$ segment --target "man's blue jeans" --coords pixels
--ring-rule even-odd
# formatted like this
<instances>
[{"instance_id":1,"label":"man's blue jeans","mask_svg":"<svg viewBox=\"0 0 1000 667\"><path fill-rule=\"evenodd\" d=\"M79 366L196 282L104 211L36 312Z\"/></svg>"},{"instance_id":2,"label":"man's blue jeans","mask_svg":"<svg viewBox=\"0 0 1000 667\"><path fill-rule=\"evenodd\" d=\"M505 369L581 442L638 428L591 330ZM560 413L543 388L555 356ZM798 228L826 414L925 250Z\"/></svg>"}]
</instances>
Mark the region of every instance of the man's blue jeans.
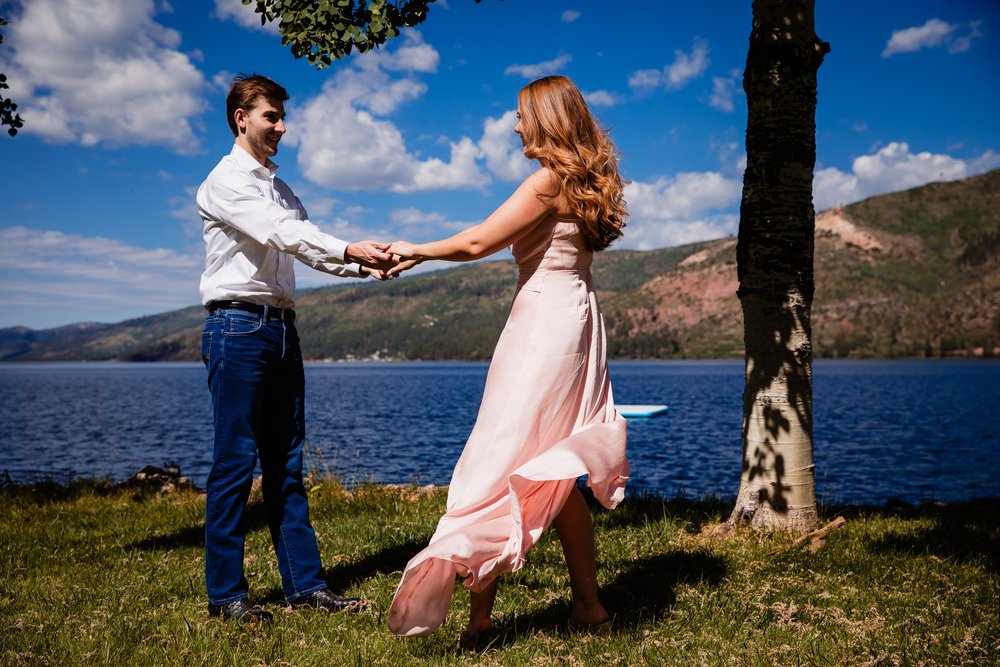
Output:
<instances>
[{"instance_id":1,"label":"man's blue jeans","mask_svg":"<svg viewBox=\"0 0 1000 667\"><path fill-rule=\"evenodd\" d=\"M302 448L304 440L304 371L298 337L293 323L265 317L235 309L219 309L206 318L202 340L202 356L206 366L214 410L214 442L213 463L206 487L205 566L208 597L210 604L226 604L248 597L248 584L243 571L247 503L258 454L262 470L262 488L266 516L277 557L284 595L289 602L326 587L316 537L309 520L307 498L302 479Z\"/></svg>"}]
</instances>

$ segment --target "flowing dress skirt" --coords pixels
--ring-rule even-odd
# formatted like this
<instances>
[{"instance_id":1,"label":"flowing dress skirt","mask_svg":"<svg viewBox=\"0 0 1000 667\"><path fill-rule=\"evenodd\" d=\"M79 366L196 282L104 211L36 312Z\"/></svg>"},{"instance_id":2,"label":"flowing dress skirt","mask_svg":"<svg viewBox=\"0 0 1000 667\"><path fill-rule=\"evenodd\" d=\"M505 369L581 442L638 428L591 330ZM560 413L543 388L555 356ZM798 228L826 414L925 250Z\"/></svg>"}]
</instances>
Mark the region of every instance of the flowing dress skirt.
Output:
<instances>
[{"instance_id":1,"label":"flowing dress skirt","mask_svg":"<svg viewBox=\"0 0 1000 667\"><path fill-rule=\"evenodd\" d=\"M607 367L605 331L588 269L522 269L522 279L491 363L477 421L453 473L445 511L428 546L408 562L389 610L389 628L398 635L428 635L444 621L450 605L456 573L468 589L479 591L499 575L521 568L527 553L558 514L579 477L585 474L598 502L611 509L622 500L628 472L625 420L615 411Z\"/></svg>"}]
</instances>

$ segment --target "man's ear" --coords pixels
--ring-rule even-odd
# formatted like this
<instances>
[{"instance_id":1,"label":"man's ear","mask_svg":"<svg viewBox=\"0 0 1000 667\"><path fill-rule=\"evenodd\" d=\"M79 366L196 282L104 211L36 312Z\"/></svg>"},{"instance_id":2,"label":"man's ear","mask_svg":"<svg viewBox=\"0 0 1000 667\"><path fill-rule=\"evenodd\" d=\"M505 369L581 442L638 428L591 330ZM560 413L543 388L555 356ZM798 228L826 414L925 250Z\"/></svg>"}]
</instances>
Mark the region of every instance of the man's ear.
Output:
<instances>
[{"instance_id":1,"label":"man's ear","mask_svg":"<svg viewBox=\"0 0 1000 667\"><path fill-rule=\"evenodd\" d=\"M246 131L246 111L241 108L237 108L234 112L234 118L239 132L242 133Z\"/></svg>"}]
</instances>

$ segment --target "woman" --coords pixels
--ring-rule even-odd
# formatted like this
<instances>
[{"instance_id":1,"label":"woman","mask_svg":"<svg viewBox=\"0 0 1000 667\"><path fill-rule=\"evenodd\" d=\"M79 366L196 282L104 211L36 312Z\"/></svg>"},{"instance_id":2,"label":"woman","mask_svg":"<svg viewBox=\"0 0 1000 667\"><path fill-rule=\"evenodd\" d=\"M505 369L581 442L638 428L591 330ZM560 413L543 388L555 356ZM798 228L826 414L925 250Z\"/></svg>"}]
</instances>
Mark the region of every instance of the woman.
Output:
<instances>
[{"instance_id":1,"label":"woman","mask_svg":"<svg viewBox=\"0 0 1000 667\"><path fill-rule=\"evenodd\" d=\"M605 333L589 269L593 255L621 236L627 214L614 146L595 121L578 89L566 77L554 76L537 80L519 91L517 131L527 156L542 164L486 221L445 240L422 244L394 242L388 251L404 259L394 272L428 259L467 261L487 256L510 244L521 274L510 314L494 352L477 421L453 473L446 509L428 546L408 563L389 610L389 628L398 635L427 635L442 623L450 605L455 574L462 576L471 596L470 620L459 641L463 648L476 648L492 628L491 615L500 574L517 570L544 530L554 521L568 567L573 598L569 629L608 632L611 619L598 598L593 528L587 504L574 482L583 474L603 506L613 508L621 501L628 472L625 422L615 411L607 369Z\"/></svg>"}]
</instances>

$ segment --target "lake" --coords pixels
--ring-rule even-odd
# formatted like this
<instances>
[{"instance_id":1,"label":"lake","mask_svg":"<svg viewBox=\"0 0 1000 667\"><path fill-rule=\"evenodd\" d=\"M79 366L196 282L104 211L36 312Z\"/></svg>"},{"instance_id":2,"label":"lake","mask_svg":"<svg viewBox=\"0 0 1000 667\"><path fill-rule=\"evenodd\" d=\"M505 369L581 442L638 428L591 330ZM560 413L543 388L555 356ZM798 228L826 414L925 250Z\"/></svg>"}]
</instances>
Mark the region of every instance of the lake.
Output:
<instances>
[{"instance_id":1,"label":"lake","mask_svg":"<svg viewBox=\"0 0 1000 667\"><path fill-rule=\"evenodd\" d=\"M931 498L948 501L1000 495L1000 361L819 361L814 364L814 441L818 500L833 503L883 503L892 496L913 502ZM183 473L203 488L212 460L211 409L204 368L198 364L0 364L0 467L13 481L30 482L49 477L65 482L77 476L122 481L146 465L179 464ZM446 484L475 418L488 366L484 363L360 363L306 364L308 464L314 472L334 472L348 484L362 482ZM617 403L665 403L670 411L652 419L629 420L630 489L691 497L709 495L736 496L740 466L742 361L623 361L610 364Z\"/></svg>"}]
</instances>

